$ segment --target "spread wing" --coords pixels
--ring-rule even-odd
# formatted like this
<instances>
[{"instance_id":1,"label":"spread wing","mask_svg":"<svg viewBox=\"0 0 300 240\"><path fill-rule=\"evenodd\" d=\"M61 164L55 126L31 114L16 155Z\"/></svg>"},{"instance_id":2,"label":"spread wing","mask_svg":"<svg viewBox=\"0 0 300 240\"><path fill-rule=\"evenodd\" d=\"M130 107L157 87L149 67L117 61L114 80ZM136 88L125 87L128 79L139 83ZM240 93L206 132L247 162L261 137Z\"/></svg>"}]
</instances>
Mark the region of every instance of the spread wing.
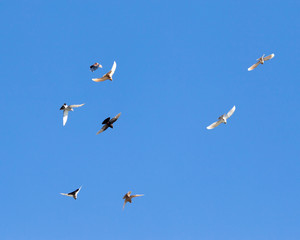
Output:
<instances>
[{"instance_id":1,"label":"spread wing","mask_svg":"<svg viewBox=\"0 0 300 240\"><path fill-rule=\"evenodd\" d=\"M108 125L104 125L101 129L102 130L100 130L96 133L97 135L101 133L107 129L108 127Z\"/></svg>"},{"instance_id":2,"label":"spread wing","mask_svg":"<svg viewBox=\"0 0 300 240\"><path fill-rule=\"evenodd\" d=\"M207 127L207 129L212 129L220 125L222 121L220 120L218 121L217 121Z\"/></svg>"},{"instance_id":3,"label":"spread wing","mask_svg":"<svg viewBox=\"0 0 300 240\"><path fill-rule=\"evenodd\" d=\"M226 119L230 118L233 114L235 111L236 107L234 105L233 107L225 116Z\"/></svg>"},{"instance_id":4,"label":"spread wing","mask_svg":"<svg viewBox=\"0 0 300 240\"><path fill-rule=\"evenodd\" d=\"M80 104L78 105L68 105L72 108L76 107L80 107L86 104Z\"/></svg>"},{"instance_id":5,"label":"spread wing","mask_svg":"<svg viewBox=\"0 0 300 240\"><path fill-rule=\"evenodd\" d=\"M110 72L112 77L112 75L113 75L116 69L116 62L114 61L113 65Z\"/></svg>"},{"instance_id":6,"label":"spread wing","mask_svg":"<svg viewBox=\"0 0 300 240\"><path fill-rule=\"evenodd\" d=\"M95 82L100 82L105 81L109 79L107 76L107 74L104 74L106 75L102 75L104 76L100 78L93 78L92 80Z\"/></svg>"},{"instance_id":7,"label":"spread wing","mask_svg":"<svg viewBox=\"0 0 300 240\"><path fill-rule=\"evenodd\" d=\"M120 117L121 113L118 114L113 118L109 121L112 123L114 123L116 121L118 121L116 120Z\"/></svg>"},{"instance_id":8,"label":"spread wing","mask_svg":"<svg viewBox=\"0 0 300 240\"><path fill-rule=\"evenodd\" d=\"M264 61L272 59L275 55L274 53L268 56L264 57Z\"/></svg>"},{"instance_id":9,"label":"spread wing","mask_svg":"<svg viewBox=\"0 0 300 240\"><path fill-rule=\"evenodd\" d=\"M253 65L247 69L249 70L247 71L250 71L256 68L260 63L259 61Z\"/></svg>"},{"instance_id":10,"label":"spread wing","mask_svg":"<svg viewBox=\"0 0 300 240\"><path fill-rule=\"evenodd\" d=\"M127 202L125 199L123 206L123 210Z\"/></svg>"},{"instance_id":11,"label":"spread wing","mask_svg":"<svg viewBox=\"0 0 300 240\"><path fill-rule=\"evenodd\" d=\"M68 195L70 194L64 193L59 193L62 195L71 197L73 196Z\"/></svg>"},{"instance_id":12,"label":"spread wing","mask_svg":"<svg viewBox=\"0 0 300 240\"><path fill-rule=\"evenodd\" d=\"M137 194L135 195L131 195L132 199L134 197L136 197L144 196L144 194Z\"/></svg>"},{"instance_id":13,"label":"spread wing","mask_svg":"<svg viewBox=\"0 0 300 240\"><path fill-rule=\"evenodd\" d=\"M64 127L67 121L68 117L69 110L68 112L68 110L64 110L63 113L63 125Z\"/></svg>"}]
</instances>

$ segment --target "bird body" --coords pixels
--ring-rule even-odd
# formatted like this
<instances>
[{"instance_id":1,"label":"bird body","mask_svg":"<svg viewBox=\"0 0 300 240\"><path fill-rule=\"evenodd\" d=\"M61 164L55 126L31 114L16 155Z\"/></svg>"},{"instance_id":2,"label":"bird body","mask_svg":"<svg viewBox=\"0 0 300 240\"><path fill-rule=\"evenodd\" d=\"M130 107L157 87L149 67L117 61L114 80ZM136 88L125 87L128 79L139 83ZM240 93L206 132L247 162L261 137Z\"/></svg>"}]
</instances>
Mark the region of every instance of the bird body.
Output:
<instances>
[{"instance_id":1,"label":"bird body","mask_svg":"<svg viewBox=\"0 0 300 240\"><path fill-rule=\"evenodd\" d=\"M77 198L77 196L82 187L81 185L81 187L72 192L68 193L59 193L62 195L72 197L76 200Z\"/></svg>"},{"instance_id":2,"label":"bird body","mask_svg":"<svg viewBox=\"0 0 300 240\"><path fill-rule=\"evenodd\" d=\"M233 108L226 114L221 115L218 119L219 120L215 122L207 127L207 129L212 129L218 126L222 123L227 124L227 119L231 117L235 111L236 107L234 105Z\"/></svg>"},{"instance_id":3,"label":"bird body","mask_svg":"<svg viewBox=\"0 0 300 240\"><path fill-rule=\"evenodd\" d=\"M116 69L116 62L114 61L113 65L110 71L102 76L101 78L93 78L92 80L96 82L100 82L108 80L113 81L112 77Z\"/></svg>"},{"instance_id":4,"label":"bird body","mask_svg":"<svg viewBox=\"0 0 300 240\"><path fill-rule=\"evenodd\" d=\"M275 55L274 53L268 56L264 57L265 55L266 54L261 55L263 56L257 59L258 62L254 64L250 67L249 66L248 71L250 71L256 68L258 65L263 64L264 64L265 61L272 59Z\"/></svg>"},{"instance_id":5,"label":"bird body","mask_svg":"<svg viewBox=\"0 0 300 240\"><path fill-rule=\"evenodd\" d=\"M103 132L103 131L107 130L108 127L113 128L113 123L117 121L121 114L120 112L119 115L118 113L115 117L114 116L111 120L110 117L107 118L102 122L103 126L97 133L97 135Z\"/></svg>"},{"instance_id":6,"label":"bird body","mask_svg":"<svg viewBox=\"0 0 300 240\"><path fill-rule=\"evenodd\" d=\"M61 110L63 110L63 125L64 127L67 121L68 117L69 110L70 111L74 111L74 109L72 108L79 107L80 107L84 105L85 104L75 105L67 105L65 102L60 109Z\"/></svg>"},{"instance_id":7,"label":"bird body","mask_svg":"<svg viewBox=\"0 0 300 240\"><path fill-rule=\"evenodd\" d=\"M90 66L90 71L94 72L95 71L99 68L102 68L102 65L96 62L95 64L94 62L94 64Z\"/></svg>"},{"instance_id":8,"label":"bird body","mask_svg":"<svg viewBox=\"0 0 300 240\"><path fill-rule=\"evenodd\" d=\"M132 198L142 196L144 196L144 194L141 194L131 195L131 191L130 191L126 193L123 198L124 199L123 210L127 202L132 203Z\"/></svg>"}]
</instances>

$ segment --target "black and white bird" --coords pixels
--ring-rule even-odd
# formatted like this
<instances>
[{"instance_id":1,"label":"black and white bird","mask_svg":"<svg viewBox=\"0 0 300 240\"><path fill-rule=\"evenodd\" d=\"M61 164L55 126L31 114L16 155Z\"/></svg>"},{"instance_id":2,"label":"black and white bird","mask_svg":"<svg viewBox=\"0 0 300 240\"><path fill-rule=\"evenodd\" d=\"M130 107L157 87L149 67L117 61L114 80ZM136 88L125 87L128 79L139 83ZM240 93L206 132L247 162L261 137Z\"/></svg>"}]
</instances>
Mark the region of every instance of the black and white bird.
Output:
<instances>
[{"instance_id":1,"label":"black and white bird","mask_svg":"<svg viewBox=\"0 0 300 240\"><path fill-rule=\"evenodd\" d=\"M68 117L69 110L70 111L74 111L73 108L75 108L83 106L85 104L75 105L67 105L65 102L60 109L61 110L63 110L63 125L64 127L67 121Z\"/></svg>"},{"instance_id":2,"label":"black and white bird","mask_svg":"<svg viewBox=\"0 0 300 240\"><path fill-rule=\"evenodd\" d=\"M264 64L265 61L272 59L275 55L274 53L268 56L264 57L265 55L264 53L263 56L256 60L258 61L258 62L254 64L250 67L249 66L248 71L250 71L254 69L260 64Z\"/></svg>"},{"instance_id":3,"label":"black and white bird","mask_svg":"<svg viewBox=\"0 0 300 240\"><path fill-rule=\"evenodd\" d=\"M111 120L110 117L107 118L101 123L105 125L101 128L102 129L97 132L97 134L99 134L106 130L106 129L110 127L111 128L113 128L113 123L117 121L121 114L120 112L119 115L118 113L115 117L114 116Z\"/></svg>"},{"instance_id":4,"label":"black and white bird","mask_svg":"<svg viewBox=\"0 0 300 240\"><path fill-rule=\"evenodd\" d=\"M137 197L144 196L144 194L141 194L131 195L131 191L130 191L126 193L123 198L124 199L123 210L127 202L132 203L132 198Z\"/></svg>"},{"instance_id":5,"label":"black and white bird","mask_svg":"<svg viewBox=\"0 0 300 240\"><path fill-rule=\"evenodd\" d=\"M108 80L112 81L113 80L112 77L116 69L116 62L114 61L113 65L110 71L102 76L101 78L93 78L92 80L96 82L100 82Z\"/></svg>"},{"instance_id":6,"label":"black and white bird","mask_svg":"<svg viewBox=\"0 0 300 240\"><path fill-rule=\"evenodd\" d=\"M82 187L81 185L81 187L72 192L68 193L59 193L62 195L72 197L76 200L77 198L77 196Z\"/></svg>"},{"instance_id":7,"label":"black and white bird","mask_svg":"<svg viewBox=\"0 0 300 240\"><path fill-rule=\"evenodd\" d=\"M231 117L235 111L236 107L234 105L233 108L226 114L224 114L217 119L219 120L215 122L207 127L207 129L212 129L218 126L222 123L227 124L227 119Z\"/></svg>"},{"instance_id":8,"label":"black and white bird","mask_svg":"<svg viewBox=\"0 0 300 240\"><path fill-rule=\"evenodd\" d=\"M96 62L95 64L94 62L94 64L90 66L90 71L94 72L95 71L99 68L102 68L102 65Z\"/></svg>"}]
</instances>

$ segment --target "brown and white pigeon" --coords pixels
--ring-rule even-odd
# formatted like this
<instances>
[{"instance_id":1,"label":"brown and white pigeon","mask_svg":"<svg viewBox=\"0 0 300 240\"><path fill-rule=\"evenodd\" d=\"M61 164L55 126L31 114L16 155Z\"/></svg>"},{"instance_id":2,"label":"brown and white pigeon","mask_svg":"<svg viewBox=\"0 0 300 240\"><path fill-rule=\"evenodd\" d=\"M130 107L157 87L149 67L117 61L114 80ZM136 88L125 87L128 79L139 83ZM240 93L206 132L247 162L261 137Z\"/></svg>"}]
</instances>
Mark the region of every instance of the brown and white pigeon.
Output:
<instances>
[{"instance_id":1,"label":"brown and white pigeon","mask_svg":"<svg viewBox=\"0 0 300 240\"><path fill-rule=\"evenodd\" d=\"M132 198L137 197L144 196L144 194L141 194L131 195L131 191L130 191L126 193L123 198L124 199L123 210L127 202L132 203Z\"/></svg>"},{"instance_id":2,"label":"brown and white pigeon","mask_svg":"<svg viewBox=\"0 0 300 240\"><path fill-rule=\"evenodd\" d=\"M254 64L250 67L249 66L248 71L250 71L256 68L258 65L263 64L264 64L265 61L272 59L275 55L274 53L268 56L264 57L265 55L265 54L261 57L258 59L257 60L258 62Z\"/></svg>"},{"instance_id":3,"label":"brown and white pigeon","mask_svg":"<svg viewBox=\"0 0 300 240\"><path fill-rule=\"evenodd\" d=\"M93 78L92 80L96 82L100 82L108 80L112 81L113 80L112 77L116 69L116 62L114 61L113 65L110 71L102 76L101 78Z\"/></svg>"}]
</instances>

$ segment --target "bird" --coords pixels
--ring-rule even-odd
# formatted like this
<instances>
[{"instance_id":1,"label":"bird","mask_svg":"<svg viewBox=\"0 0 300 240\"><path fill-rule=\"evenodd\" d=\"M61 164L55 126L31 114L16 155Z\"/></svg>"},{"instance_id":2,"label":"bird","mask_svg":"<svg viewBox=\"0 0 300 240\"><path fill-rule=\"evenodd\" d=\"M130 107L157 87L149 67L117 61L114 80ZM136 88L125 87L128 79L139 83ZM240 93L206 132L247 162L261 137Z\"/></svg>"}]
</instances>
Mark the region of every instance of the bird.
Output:
<instances>
[{"instance_id":1,"label":"bird","mask_svg":"<svg viewBox=\"0 0 300 240\"><path fill-rule=\"evenodd\" d=\"M102 123L103 124L105 125L97 132L97 135L101 133L107 129L108 127L113 128L113 123L117 121L121 114L120 112L119 115L118 113L115 117L114 116L111 120L110 117L106 118Z\"/></svg>"},{"instance_id":2,"label":"bird","mask_svg":"<svg viewBox=\"0 0 300 240\"><path fill-rule=\"evenodd\" d=\"M96 62L95 64L94 62L94 64L90 66L90 71L94 72L95 71L99 68L102 68L102 65Z\"/></svg>"},{"instance_id":3,"label":"bird","mask_svg":"<svg viewBox=\"0 0 300 240\"><path fill-rule=\"evenodd\" d=\"M222 123L227 124L227 119L231 117L235 111L236 107L234 105L233 108L226 114L224 114L218 118L219 120L208 126L207 129L212 129L218 126Z\"/></svg>"},{"instance_id":4,"label":"bird","mask_svg":"<svg viewBox=\"0 0 300 240\"><path fill-rule=\"evenodd\" d=\"M72 192L68 193L59 193L62 195L72 197L76 200L77 198L77 196L82 187L83 186L79 186L81 187Z\"/></svg>"},{"instance_id":5,"label":"bird","mask_svg":"<svg viewBox=\"0 0 300 240\"><path fill-rule=\"evenodd\" d=\"M84 105L85 104L75 105L67 105L65 102L60 109L61 110L63 110L63 125L64 127L67 121L68 117L69 110L70 111L74 111L73 108L78 107L80 107Z\"/></svg>"},{"instance_id":6,"label":"bird","mask_svg":"<svg viewBox=\"0 0 300 240\"><path fill-rule=\"evenodd\" d=\"M116 69L116 63L115 60L111 69L108 73L104 74L103 77L99 78L93 78L92 80L96 82L101 82L107 80L113 81L111 80L113 80L112 77Z\"/></svg>"},{"instance_id":7,"label":"bird","mask_svg":"<svg viewBox=\"0 0 300 240\"><path fill-rule=\"evenodd\" d=\"M125 199L124 201L123 208L123 210L127 202L133 203L132 202L132 198L137 197L144 196L144 194L141 194L131 195L131 191L127 192L124 196L123 199Z\"/></svg>"},{"instance_id":8,"label":"bird","mask_svg":"<svg viewBox=\"0 0 300 240\"><path fill-rule=\"evenodd\" d=\"M254 69L260 64L264 64L265 61L272 59L275 55L273 52L271 55L264 57L265 55L264 53L263 56L257 59L258 62L254 64L250 67L249 66L248 71L250 71Z\"/></svg>"}]
</instances>

